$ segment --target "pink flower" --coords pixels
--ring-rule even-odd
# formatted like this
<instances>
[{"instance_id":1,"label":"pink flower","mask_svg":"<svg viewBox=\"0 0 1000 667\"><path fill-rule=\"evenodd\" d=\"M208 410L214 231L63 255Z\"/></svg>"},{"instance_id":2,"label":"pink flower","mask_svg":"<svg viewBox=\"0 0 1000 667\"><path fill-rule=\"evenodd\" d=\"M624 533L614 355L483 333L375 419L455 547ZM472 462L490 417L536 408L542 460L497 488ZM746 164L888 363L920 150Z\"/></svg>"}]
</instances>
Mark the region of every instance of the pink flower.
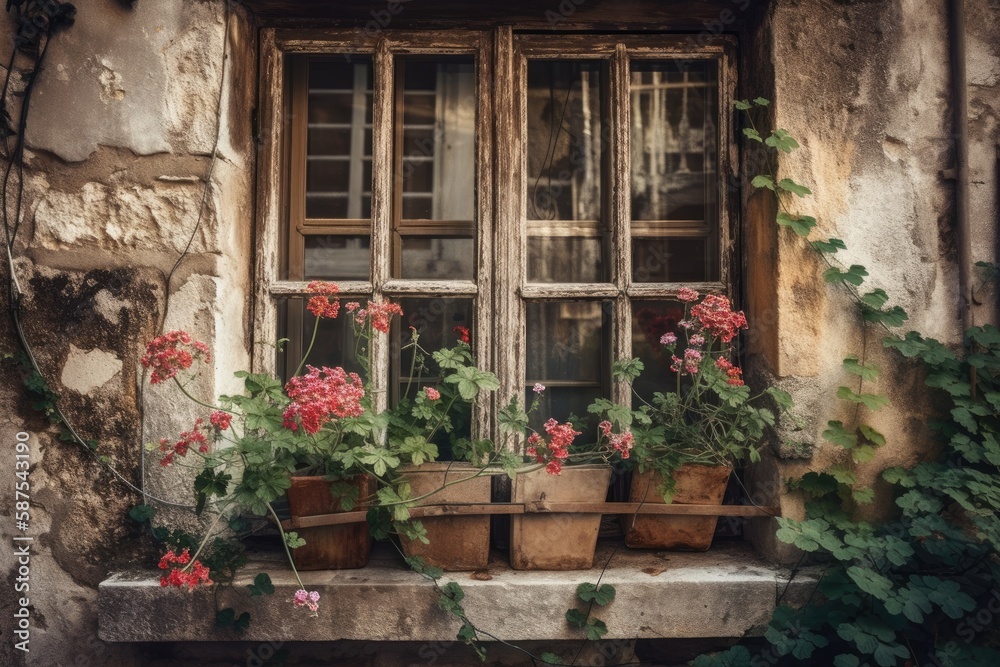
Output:
<instances>
[{"instance_id":1,"label":"pink flower","mask_svg":"<svg viewBox=\"0 0 1000 667\"><path fill-rule=\"evenodd\" d=\"M682 287L678 292L677 296L678 300L685 302L691 302L697 300L699 297L699 293L692 289L686 287Z\"/></svg>"},{"instance_id":2,"label":"pink flower","mask_svg":"<svg viewBox=\"0 0 1000 667\"><path fill-rule=\"evenodd\" d=\"M211 424L216 427L220 432L228 429L232 420L232 414L222 411L213 411L211 414L209 419Z\"/></svg>"},{"instance_id":3,"label":"pink flower","mask_svg":"<svg viewBox=\"0 0 1000 667\"><path fill-rule=\"evenodd\" d=\"M353 312L361 307L358 302L349 302L345 305L345 309L349 312Z\"/></svg>"},{"instance_id":4,"label":"pink flower","mask_svg":"<svg viewBox=\"0 0 1000 667\"><path fill-rule=\"evenodd\" d=\"M315 617L318 610L318 602L320 598L318 591L307 591L303 589L298 589L293 597L293 603L296 608L307 607Z\"/></svg>"},{"instance_id":5,"label":"pink flower","mask_svg":"<svg viewBox=\"0 0 1000 667\"><path fill-rule=\"evenodd\" d=\"M335 297L339 292L339 288L337 284L317 281L312 281L307 287L308 291L316 295L309 299L307 309L315 316L319 318L327 318L334 319L338 316L340 307L339 300L331 297Z\"/></svg>"},{"instance_id":6,"label":"pink flower","mask_svg":"<svg viewBox=\"0 0 1000 667\"><path fill-rule=\"evenodd\" d=\"M150 379L151 384L156 384L175 377L178 371L189 369L195 359L201 359L207 363L210 359L210 355L207 345L199 341L192 341L191 336L186 332L178 330L166 333L153 339L147 346L145 355L141 358L141 362L144 367L153 369Z\"/></svg>"},{"instance_id":7,"label":"pink flower","mask_svg":"<svg viewBox=\"0 0 1000 667\"><path fill-rule=\"evenodd\" d=\"M720 295L707 295L700 304L692 307L691 312L692 317L696 318L702 327L714 337L728 343L738 334L739 330L748 328L747 321L743 312L736 312L732 310L728 298Z\"/></svg>"},{"instance_id":8,"label":"pink flower","mask_svg":"<svg viewBox=\"0 0 1000 667\"><path fill-rule=\"evenodd\" d=\"M365 394L363 384L359 376L355 373L348 374L343 368L317 368L307 365L308 373L304 376L294 377L286 384L285 391L292 401L284 413L284 427L295 431L300 423L307 433L315 434L333 417L341 418L361 416L364 411L360 403Z\"/></svg>"},{"instance_id":9,"label":"pink flower","mask_svg":"<svg viewBox=\"0 0 1000 667\"><path fill-rule=\"evenodd\" d=\"M160 462L161 466L168 466L173 463L176 456L184 457L192 446L196 446L199 452L207 453L209 449L208 440L205 434L200 430L204 420L201 418L197 418L191 430L182 432L179 440L173 444L166 438L161 438L159 450L165 453Z\"/></svg>"},{"instance_id":10,"label":"pink flower","mask_svg":"<svg viewBox=\"0 0 1000 667\"><path fill-rule=\"evenodd\" d=\"M547 388L541 383L535 383L532 390L535 394L542 394Z\"/></svg>"},{"instance_id":11,"label":"pink flower","mask_svg":"<svg viewBox=\"0 0 1000 667\"><path fill-rule=\"evenodd\" d=\"M700 363L702 359L702 355L701 352L692 348L685 349L684 358L684 369L687 373L694 374L698 372Z\"/></svg>"},{"instance_id":12,"label":"pink flower","mask_svg":"<svg viewBox=\"0 0 1000 667\"><path fill-rule=\"evenodd\" d=\"M425 390L426 396L428 400L433 401L439 400L441 395L438 390L432 387L427 387Z\"/></svg>"},{"instance_id":13,"label":"pink flower","mask_svg":"<svg viewBox=\"0 0 1000 667\"><path fill-rule=\"evenodd\" d=\"M698 334L694 334L689 339L689 344L697 347L705 344L705 339L702 335Z\"/></svg>"},{"instance_id":14,"label":"pink flower","mask_svg":"<svg viewBox=\"0 0 1000 667\"><path fill-rule=\"evenodd\" d=\"M369 301L368 306L368 313L373 329L384 333L388 333L390 325L390 319L393 314L402 316L403 312L399 304L390 302L374 301Z\"/></svg>"},{"instance_id":15,"label":"pink flower","mask_svg":"<svg viewBox=\"0 0 1000 667\"><path fill-rule=\"evenodd\" d=\"M668 346L676 344L678 340L676 334L669 332L662 335L660 339L660 345Z\"/></svg>"}]
</instances>

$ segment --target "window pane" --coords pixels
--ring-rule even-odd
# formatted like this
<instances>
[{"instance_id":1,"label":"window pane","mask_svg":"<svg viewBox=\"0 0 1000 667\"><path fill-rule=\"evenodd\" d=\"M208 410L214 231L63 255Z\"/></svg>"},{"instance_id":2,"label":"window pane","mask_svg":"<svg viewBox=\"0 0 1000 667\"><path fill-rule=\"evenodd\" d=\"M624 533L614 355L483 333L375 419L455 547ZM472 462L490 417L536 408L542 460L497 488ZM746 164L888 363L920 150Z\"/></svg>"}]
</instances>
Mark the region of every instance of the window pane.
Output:
<instances>
[{"instance_id":1,"label":"window pane","mask_svg":"<svg viewBox=\"0 0 1000 667\"><path fill-rule=\"evenodd\" d=\"M601 282L606 278L602 253L602 240L598 238L557 237L531 236L528 245L528 280L534 282Z\"/></svg>"},{"instance_id":2,"label":"window pane","mask_svg":"<svg viewBox=\"0 0 1000 667\"><path fill-rule=\"evenodd\" d=\"M362 219L370 216L371 161L372 73L370 59L355 57L349 62L344 59L327 61L317 60L309 62L306 191L306 217L326 219Z\"/></svg>"},{"instance_id":3,"label":"window pane","mask_svg":"<svg viewBox=\"0 0 1000 667\"><path fill-rule=\"evenodd\" d=\"M658 62L633 62L631 66L631 209L633 222L654 221L659 224L633 224L633 279L639 282L718 280L718 274L718 78L718 65L712 61L662 61Z\"/></svg>"},{"instance_id":4,"label":"window pane","mask_svg":"<svg viewBox=\"0 0 1000 667\"><path fill-rule=\"evenodd\" d=\"M397 111L397 121L402 123L401 181L403 205L399 218L468 221L474 220L475 164L475 117L476 103L475 70L472 58L423 59L406 58L398 60L397 97L403 108Z\"/></svg>"},{"instance_id":5,"label":"window pane","mask_svg":"<svg viewBox=\"0 0 1000 667\"><path fill-rule=\"evenodd\" d=\"M335 319L321 318L314 345L306 360L305 364L319 367L325 366L332 367L340 366L349 372L356 372L364 376L363 370L355 354L355 343L352 324L350 319L343 310L341 316ZM302 355L308 350L316 318L303 307L304 314L301 345ZM295 364L289 364L285 371L290 374L294 371L298 361L290 359Z\"/></svg>"},{"instance_id":6,"label":"window pane","mask_svg":"<svg viewBox=\"0 0 1000 667\"><path fill-rule=\"evenodd\" d=\"M644 363L644 370L639 379L634 382L633 388L644 400L651 401L653 393L675 391L675 374L670 370L671 356L659 342L661 337L666 333L680 334L677 323L684 318L684 307L681 302L671 301L633 301L632 306L633 315L632 324L632 340L633 356L638 358Z\"/></svg>"},{"instance_id":7,"label":"window pane","mask_svg":"<svg viewBox=\"0 0 1000 667\"><path fill-rule=\"evenodd\" d=\"M528 64L527 103L527 218L533 220L601 220L601 186L602 164L607 127L602 98L602 64L592 62L550 61L531 60Z\"/></svg>"},{"instance_id":8,"label":"window pane","mask_svg":"<svg viewBox=\"0 0 1000 667\"><path fill-rule=\"evenodd\" d=\"M633 238L633 281L638 282L694 282L718 280L718 259L714 244L703 238L680 238L658 237L656 238Z\"/></svg>"},{"instance_id":9,"label":"window pane","mask_svg":"<svg viewBox=\"0 0 1000 667\"><path fill-rule=\"evenodd\" d=\"M304 266L306 279L347 280L367 280L369 276L370 248L370 236L306 235L305 240Z\"/></svg>"},{"instance_id":10,"label":"window pane","mask_svg":"<svg viewBox=\"0 0 1000 667\"><path fill-rule=\"evenodd\" d=\"M405 236L401 238L402 252L402 278L419 279L473 279L474 263L474 244L472 238Z\"/></svg>"},{"instance_id":11,"label":"window pane","mask_svg":"<svg viewBox=\"0 0 1000 667\"><path fill-rule=\"evenodd\" d=\"M533 302L526 305L527 366L526 379L528 403L535 398L531 389L535 383L542 383L547 389L542 395L540 409L532 415L532 426L537 429L550 417L562 422L575 415L583 425L592 422L586 408L596 398L606 396L607 354L612 308L611 302Z\"/></svg>"}]
</instances>

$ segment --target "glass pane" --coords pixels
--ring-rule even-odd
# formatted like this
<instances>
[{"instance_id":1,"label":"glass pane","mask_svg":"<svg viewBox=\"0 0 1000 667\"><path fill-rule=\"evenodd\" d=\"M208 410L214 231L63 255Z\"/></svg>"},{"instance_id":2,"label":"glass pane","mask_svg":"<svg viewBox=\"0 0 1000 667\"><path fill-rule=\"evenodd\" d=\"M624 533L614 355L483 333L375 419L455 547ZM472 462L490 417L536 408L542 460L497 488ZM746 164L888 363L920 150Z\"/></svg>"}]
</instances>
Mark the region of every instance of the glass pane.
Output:
<instances>
[{"instance_id":1,"label":"glass pane","mask_svg":"<svg viewBox=\"0 0 1000 667\"><path fill-rule=\"evenodd\" d=\"M679 238L660 237L656 238L633 238L633 281L638 282L696 282L718 280L718 258L714 243L705 238Z\"/></svg>"},{"instance_id":2,"label":"glass pane","mask_svg":"<svg viewBox=\"0 0 1000 667\"><path fill-rule=\"evenodd\" d=\"M527 103L527 218L533 220L587 220L596 221L601 219L601 182L604 147L609 131L603 103L602 86L602 64L593 62L551 61L532 60L528 64Z\"/></svg>"},{"instance_id":3,"label":"glass pane","mask_svg":"<svg viewBox=\"0 0 1000 667\"><path fill-rule=\"evenodd\" d=\"M656 221L659 225L633 225L633 279L639 282L718 280L718 112L718 65L713 61L679 61L633 62L631 66L631 209L633 222ZM700 238L666 238L679 224L701 232Z\"/></svg>"},{"instance_id":4,"label":"glass pane","mask_svg":"<svg viewBox=\"0 0 1000 667\"><path fill-rule=\"evenodd\" d=\"M633 388L644 400L651 401L653 393L675 391L675 374L670 370L671 356L660 343L661 337L666 333L680 334L677 323L684 318L684 307L682 303L674 301L633 301L632 306L633 315L632 324L632 338L633 356L638 358L644 363L644 371L638 380L634 382Z\"/></svg>"},{"instance_id":5,"label":"glass pane","mask_svg":"<svg viewBox=\"0 0 1000 667\"><path fill-rule=\"evenodd\" d=\"M606 279L602 252L602 242L600 238L558 237L531 236L528 245L528 280L534 282L600 282Z\"/></svg>"},{"instance_id":6,"label":"glass pane","mask_svg":"<svg viewBox=\"0 0 1000 667\"><path fill-rule=\"evenodd\" d=\"M397 61L397 86L401 85L402 160L400 177L403 197L402 219L422 219L470 221L474 220L475 164L475 119L476 101L475 70L472 58L451 58L427 59L405 58Z\"/></svg>"},{"instance_id":7,"label":"glass pane","mask_svg":"<svg viewBox=\"0 0 1000 667\"><path fill-rule=\"evenodd\" d=\"M306 364L318 367L325 366L334 367L339 366L350 372L356 372L364 376L364 372L355 355L355 343L353 329L350 318L344 316L346 314L342 309L341 314L337 319L321 318L313 348L306 360ZM304 321L302 336L302 350L304 355L308 349L316 318L303 307ZM287 368L288 373L294 372L294 368ZM363 303L366 299L357 299ZM343 298L340 303L343 307Z\"/></svg>"},{"instance_id":8,"label":"glass pane","mask_svg":"<svg viewBox=\"0 0 1000 667\"><path fill-rule=\"evenodd\" d=\"M370 236L306 235L305 240L305 252L304 259L305 279L348 280L369 280L370 247Z\"/></svg>"},{"instance_id":9,"label":"glass pane","mask_svg":"<svg viewBox=\"0 0 1000 667\"><path fill-rule=\"evenodd\" d=\"M527 339L526 390L529 404L535 397L532 388L536 382L543 384L547 389L541 396L541 408L532 415L532 427L538 429L550 417L562 422L573 416L579 418L578 424L592 426L596 424L587 411L587 407L595 398L606 396L607 354L612 308L611 302L534 302L526 304L526 331Z\"/></svg>"},{"instance_id":10,"label":"glass pane","mask_svg":"<svg viewBox=\"0 0 1000 667\"><path fill-rule=\"evenodd\" d=\"M419 279L474 279L474 244L472 238L405 236L401 238L402 250L402 278Z\"/></svg>"},{"instance_id":11,"label":"glass pane","mask_svg":"<svg viewBox=\"0 0 1000 667\"><path fill-rule=\"evenodd\" d=\"M314 60L309 63L306 189L306 217L325 219L358 219L370 217L371 160L372 72L370 59L358 57L348 62L342 59L331 61Z\"/></svg>"}]
</instances>

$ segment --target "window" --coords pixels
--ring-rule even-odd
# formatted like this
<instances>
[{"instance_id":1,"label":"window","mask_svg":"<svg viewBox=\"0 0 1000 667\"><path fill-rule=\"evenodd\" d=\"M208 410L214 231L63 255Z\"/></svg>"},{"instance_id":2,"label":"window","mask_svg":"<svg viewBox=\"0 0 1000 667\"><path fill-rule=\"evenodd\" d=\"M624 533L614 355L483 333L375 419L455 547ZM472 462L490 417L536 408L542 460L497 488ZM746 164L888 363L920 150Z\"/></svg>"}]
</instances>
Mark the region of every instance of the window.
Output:
<instances>
[{"instance_id":1,"label":"window","mask_svg":"<svg viewBox=\"0 0 1000 667\"><path fill-rule=\"evenodd\" d=\"M733 54L727 40L697 49L676 36L517 34L504 26L493 31L385 32L380 38L352 33L273 30L264 32L265 102L263 129L275 138L262 144L262 233L284 243L259 261L262 284L258 323L270 332L278 320L289 340L288 359L296 360L313 325L300 297L310 279L337 280L347 298L383 296L403 302L405 327L417 325L430 349L452 342L454 325L469 327L479 364L496 372L504 384L493 405L480 405L473 423L477 436L497 436L491 420L496 408L540 382L548 387L542 412L564 420L571 412L585 418L587 405L598 395L628 401L628 387L613 384L610 371L614 359L641 356L651 370L661 363L652 353L660 334L678 320L676 291L686 285L704 291L731 293L732 238L725 178L733 172L730 106L733 88ZM433 381L424 377L408 378L409 360L398 354L399 332L381 349L372 350L381 400L392 401L401 383ZM341 320L323 323L314 362L352 366L350 328Z\"/></svg>"}]
</instances>

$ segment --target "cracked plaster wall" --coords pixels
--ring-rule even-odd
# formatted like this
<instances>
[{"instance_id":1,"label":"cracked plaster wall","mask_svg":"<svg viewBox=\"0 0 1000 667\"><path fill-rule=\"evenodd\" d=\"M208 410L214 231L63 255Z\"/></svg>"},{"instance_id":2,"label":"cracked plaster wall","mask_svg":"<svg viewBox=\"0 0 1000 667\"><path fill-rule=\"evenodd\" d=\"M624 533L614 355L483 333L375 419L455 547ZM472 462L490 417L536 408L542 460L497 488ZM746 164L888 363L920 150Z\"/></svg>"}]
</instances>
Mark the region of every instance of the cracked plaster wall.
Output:
<instances>
[{"instance_id":1,"label":"cracked plaster wall","mask_svg":"<svg viewBox=\"0 0 1000 667\"><path fill-rule=\"evenodd\" d=\"M253 29L235 4L230 26L219 155L204 216L168 291L164 280L193 231L214 137L216 98L223 70L223 4L213 1L138 2L131 11L111 0L82 3L75 26L55 39L32 105L26 160L25 218L17 245L17 272L26 290L25 323L44 370L84 435L102 442L101 453L133 481L138 479L139 445L189 425L189 406L156 389L139 396L141 349L166 314L166 328L185 328L213 345L219 368L198 390L226 391L230 370L245 365L249 352L253 147L249 118L255 85ZM747 94L771 96L775 123L799 139L805 148L782 161L781 170L812 188L816 195L802 201L803 211L818 215L821 233L847 241L849 262L868 265L872 287L882 287L912 315L908 326L953 342L958 335L957 276L952 221L952 186L938 176L952 161L946 3L914 0L778 0L762 26L744 40L742 86ZM18 430L32 433L32 532L39 536L32 565L34 615L30 665L145 664L142 649L96 641L96 584L120 563L140 557L143 543L123 515L138 500L87 455L56 438L19 390L19 377L9 364L1 368L0 401L11 407L0 420L0 441L10 443ZM795 395L807 428L790 436L798 446L776 448L755 471L757 489L794 515L798 500L782 491L783 479L834 460L839 452L815 444L826 420L844 418L831 398L844 379L839 363L861 346L843 298L818 280L821 268L796 238L774 231L766 200L748 197L744 210L748 310L753 326L750 349L758 375L772 377ZM970 133L972 141L974 260L996 258L998 124L1000 120L1000 3L996 0L969 0ZM871 421L891 442L861 476L867 482L885 465L912 462L924 452L927 406L911 401L921 379L912 368L893 364L875 340L867 350L885 372L878 388L891 396L894 406ZM152 457L146 462L149 490L168 498L185 499L179 480L163 474ZM0 618L9 619L13 606L11 557L0 554ZM769 526L750 529L759 547L775 556L788 555L769 538ZM7 642L0 649L0 664L18 664ZM1 325L4 351L14 346L6 321ZM9 516L5 515L0 540L10 544ZM994 316L988 307L977 310L980 321Z\"/></svg>"}]
</instances>

